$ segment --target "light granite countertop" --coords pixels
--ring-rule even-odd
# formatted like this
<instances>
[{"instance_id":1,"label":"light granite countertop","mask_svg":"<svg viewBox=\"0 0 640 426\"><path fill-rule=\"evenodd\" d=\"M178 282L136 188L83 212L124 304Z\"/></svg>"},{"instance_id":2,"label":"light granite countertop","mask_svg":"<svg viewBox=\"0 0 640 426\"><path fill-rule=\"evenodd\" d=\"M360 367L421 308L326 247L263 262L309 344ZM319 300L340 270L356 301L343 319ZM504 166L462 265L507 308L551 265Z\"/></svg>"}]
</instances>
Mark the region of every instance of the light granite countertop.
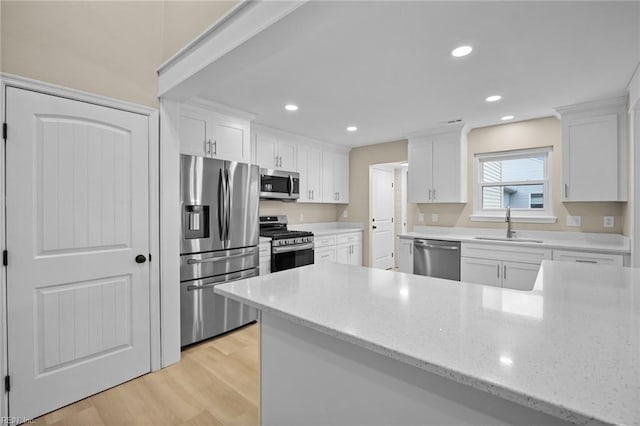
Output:
<instances>
[{"instance_id":1,"label":"light granite countertop","mask_svg":"<svg viewBox=\"0 0 640 426\"><path fill-rule=\"evenodd\" d=\"M577 424L599 423L640 425L640 269L544 261L533 290L527 292L333 263L303 267L217 286L215 292L379 353L498 396Z\"/></svg>"},{"instance_id":2,"label":"light granite countertop","mask_svg":"<svg viewBox=\"0 0 640 426\"><path fill-rule=\"evenodd\" d=\"M479 228L457 228L416 226L413 232L399 234L399 238L421 238L483 244L504 245L560 249L590 251L615 254L630 254L630 243L628 238L618 234L570 232L538 231L517 231L515 241L504 241L482 240L474 238L478 236L485 237L498 237L502 238L506 236L506 230ZM526 242L517 241L517 239L531 239L542 240L542 243Z\"/></svg>"},{"instance_id":3,"label":"light granite countertop","mask_svg":"<svg viewBox=\"0 0 640 426\"><path fill-rule=\"evenodd\" d=\"M333 235L357 232L363 232L363 224L354 222L327 222L325 223L292 224L287 227L292 230L300 230L313 232L314 236Z\"/></svg>"}]
</instances>

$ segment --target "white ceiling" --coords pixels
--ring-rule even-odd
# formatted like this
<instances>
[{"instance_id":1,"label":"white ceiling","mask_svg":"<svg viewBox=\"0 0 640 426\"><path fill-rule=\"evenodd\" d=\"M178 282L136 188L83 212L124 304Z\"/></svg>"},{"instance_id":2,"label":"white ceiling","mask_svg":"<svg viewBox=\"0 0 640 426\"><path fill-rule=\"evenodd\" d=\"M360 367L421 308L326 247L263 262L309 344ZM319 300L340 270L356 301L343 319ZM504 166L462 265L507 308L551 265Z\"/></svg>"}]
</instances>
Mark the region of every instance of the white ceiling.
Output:
<instances>
[{"instance_id":1,"label":"white ceiling","mask_svg":"<svg viewBox=\"0 0 640 426\"><path fill-rule=\"evenodd\" d=\"M219 60L210 68L207 85L199 95L223 104L257 114L258 123L337 144L356 146L400 139L411 133L437 126L444 121L460 118L472 128L500 123L500 116L511 114L518 120L551 115L553 107L623 94L640 59L640 2L328 2L308 2L280 21ZM449 51L463 43L474 47L472 54L463 58L452 58ZM502 94L502 101L490 104L483 100L490 94ZM284 110L285 103L296 103L301 109L293 113ZM344 129L349 125L358 125L358 132L349 133Z\"/></svg>"}]
</instances>

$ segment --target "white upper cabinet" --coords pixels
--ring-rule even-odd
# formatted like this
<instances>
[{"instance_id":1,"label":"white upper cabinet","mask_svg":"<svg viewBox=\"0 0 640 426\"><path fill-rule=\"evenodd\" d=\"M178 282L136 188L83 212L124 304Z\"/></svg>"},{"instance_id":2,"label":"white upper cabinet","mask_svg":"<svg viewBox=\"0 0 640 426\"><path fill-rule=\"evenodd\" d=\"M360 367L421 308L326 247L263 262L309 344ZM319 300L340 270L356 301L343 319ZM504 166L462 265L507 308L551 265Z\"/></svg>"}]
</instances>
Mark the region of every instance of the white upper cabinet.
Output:
<instances>
[{"instance_id":1,"label":"white upper cabinet","mask_svg":"<svg viewBox=\"0 0 640 426\"><path fill-rule=\"evenodd\" d=\"M625 96L613 99L557 108L562 120L562 142L563 166L562 201L627 201L627 160Z\"/></svg>"},{"instance_id":2,"label":"white upper cabinet","mask_svg":"<svg viewBox=\"0 0 640 426\"><path fill-rule=\"evenodd\" d=\"M250 154L249 121L233 117L183 103L180 107L178 129L180 144L180 152L186 154L210 157L233 161L250 162Z\"/></svg>"},{"instance_id":3,"label":"white upper cabinet","mask_svg":"<svg viewBox=\"0 0 640 426\"><path fill-rule=\"evenodd\" d=\"M291 171L299 171L296 164L297 156L297 144L285 138L261 130L257 130L256 138L257 142L257 163L264 168Z\"/></svg>"},{"instance_id":4,"label":"white upper cabinet","mask_svg":"<svg viewBox=\"0 0 640 426\"><path fill-rule=\"evenodd\" d=\"M327 151L322 152L322 194L324 202L337 203L349 203L349 161L348 154L345 154Z\"/></svg>"},{"instance_id":5,"label":"white upper cabinet","mask_svg":"<svg viewBox=\"0 0 640 426\"><path fill-rule=\"evenodd\" d=\"M408 160L409 165L408 178L408 201L416 203L466 203L466 178L467 164L466 155L467 151L466 140L466 133L461 125L454 128L438 129L429 134L425 134L409 139Z\"/></svg>"},{"instance_id":6,"label":"white upper cabinet","mask_svg":"<svg viewBox=\"0 0 640 426\"><path fill-rule=\"evenodd\" d=\"M300 197L297 202L322 202L321 181L321 150L308 146L304 144L300 144L297 149L297 159L298 171L300 174Z\"/></svg>"}]
</instances>

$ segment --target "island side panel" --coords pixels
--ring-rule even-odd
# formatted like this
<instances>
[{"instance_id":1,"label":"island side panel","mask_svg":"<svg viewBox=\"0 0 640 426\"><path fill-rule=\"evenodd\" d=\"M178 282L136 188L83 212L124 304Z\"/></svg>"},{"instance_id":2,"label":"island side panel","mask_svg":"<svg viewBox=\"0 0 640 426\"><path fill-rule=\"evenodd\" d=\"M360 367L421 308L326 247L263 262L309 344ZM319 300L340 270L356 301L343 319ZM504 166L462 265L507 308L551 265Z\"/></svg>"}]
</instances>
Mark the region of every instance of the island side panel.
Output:
<instances>
[{"instance_id":1,"label":"island side panel","mask_svg":"<svg viewBox=\"0 0 640 426\"><path fill-rule=\"evenodd\" d=\"M468 425L569 425L565 421L472 388L317 331L263 311L261 324L260 409L262 426L317 424L403 424L440 425L445 424Z\"/></svg>"}]
</instances>

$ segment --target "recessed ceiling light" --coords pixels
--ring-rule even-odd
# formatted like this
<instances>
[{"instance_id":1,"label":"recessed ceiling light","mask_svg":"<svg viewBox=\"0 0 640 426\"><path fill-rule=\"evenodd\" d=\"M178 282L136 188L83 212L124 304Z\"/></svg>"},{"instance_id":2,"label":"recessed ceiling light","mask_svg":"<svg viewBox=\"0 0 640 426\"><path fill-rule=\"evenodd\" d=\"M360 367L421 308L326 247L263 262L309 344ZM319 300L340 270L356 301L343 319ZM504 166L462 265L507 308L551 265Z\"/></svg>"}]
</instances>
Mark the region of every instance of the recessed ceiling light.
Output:
<instances>
[{"instance_id":1,"label":"recessed ceiling light","mask_svg":"<svg viewBox=\"0 0 640 426\"><path fill-rule=\"evenodd\" d=\"M293 104L288 104L284 106L287 111L294 111L298 110L298 106Z\"/></svg>"},{"instance_id":2,"label":"recessed ceiling light","mask_svg":"<svg viewBox=\"0 0 640 426\"><path fill-rule=\"evenodd\" d=\"M471 53L473 49L472 48L471 46L465 46L460 46L452 50L451 55L455 57L462 57L467 55Z\"/></svg>"},{"instance_id":3,"label":"recessed ceiling light","mask_svg":"<svg viewBox=\"0 0 640 426\"><path fill-rule=\"evenodd\" d=\"M492 96L488 96L485 100L487 102L495 102L501 99L501 95L490 95Z\"/></svg>"},{"instance_id":4,"label":"recessed ceiling light","mask_svg":"<svg viewBox=\"0 0 640 426\"><path fill-rule=\"evenodd\" d=\"M514 116L512 115L507 115L502 117L501 116L501 120L505 121L514 119Z\"/></svg>"},{"instance_id":5,"label":"recessed ceiling light","mask_svg":"<svg viewBox=\"0 0 640 426\"><path fill-rule=\"evenodd\" d=\"M354 132L357 131L357 127L355 126L350 126L345 129L350 132Z\"/></svg>"}]
</instances>

